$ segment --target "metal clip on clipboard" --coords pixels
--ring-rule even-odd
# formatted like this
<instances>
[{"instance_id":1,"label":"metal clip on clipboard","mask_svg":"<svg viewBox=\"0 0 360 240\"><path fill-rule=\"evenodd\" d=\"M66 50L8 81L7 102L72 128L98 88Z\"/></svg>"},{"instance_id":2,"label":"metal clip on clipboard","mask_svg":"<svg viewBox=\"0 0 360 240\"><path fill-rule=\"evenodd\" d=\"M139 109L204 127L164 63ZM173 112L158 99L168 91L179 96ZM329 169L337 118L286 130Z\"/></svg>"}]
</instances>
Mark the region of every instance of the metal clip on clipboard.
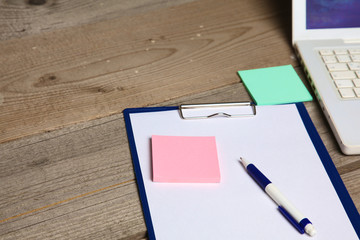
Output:
<instances>
[{"instance_id":1,"label":"metal clip on clipboard","mask_svg":"<svg viewBox=\"0 0 360 240\"><path fill-rule=\"evenodd\" d=\"M185 105L180 105L179 109L180 115L182 119L204 119L216 117L230 117L228 118L237 117L250 117L256 115L256 107L254 103L248 102L241 102L237 103L225 103L207 104Z\"/></svg>"}]
</instances>

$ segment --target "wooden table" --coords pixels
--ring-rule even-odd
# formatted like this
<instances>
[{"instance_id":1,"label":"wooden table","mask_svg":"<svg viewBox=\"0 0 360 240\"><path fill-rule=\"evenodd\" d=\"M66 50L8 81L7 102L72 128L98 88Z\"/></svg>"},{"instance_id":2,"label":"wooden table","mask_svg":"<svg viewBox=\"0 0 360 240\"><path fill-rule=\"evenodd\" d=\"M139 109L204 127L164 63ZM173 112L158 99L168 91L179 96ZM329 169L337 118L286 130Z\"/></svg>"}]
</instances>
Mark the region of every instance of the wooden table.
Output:
<instances>
[{"instance_id":1,"label":"wooden table","mask_svg":"<svg viewBox=\"0 0 360 240\"><path fill-rule=\"evenodd\" d=\"M0 239L141 239L147 237L129 150L122 112L124 108L133 107L176 105L183 103L233 102L251 100L237 74L239 70L292 64L308 87L291 45L291 6L288 0L269 1L263 0L136 0L71 1L59 0L9 0L0 2L0 183ZM316 101L304 103L358 210L360 209L360 156L346 156L341 153Z\"/></svg>"}]
</instances>

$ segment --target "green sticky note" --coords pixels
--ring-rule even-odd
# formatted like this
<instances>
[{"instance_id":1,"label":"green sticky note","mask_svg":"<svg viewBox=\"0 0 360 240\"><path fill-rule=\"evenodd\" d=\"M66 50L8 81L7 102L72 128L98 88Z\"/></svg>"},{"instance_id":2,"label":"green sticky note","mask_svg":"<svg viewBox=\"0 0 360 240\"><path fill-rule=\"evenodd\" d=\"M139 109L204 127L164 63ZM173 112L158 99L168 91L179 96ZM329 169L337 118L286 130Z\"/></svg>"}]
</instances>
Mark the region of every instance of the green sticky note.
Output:
<instances>
[{"instance_id":1,"label":"green sticky note","mask_svg":"<svg viewBox=\"0 0 360 240\"><path fill-rule=\"evenodd\" d=\"M313 99L311 95L291 65L287 65L281 66L267 68L237 71L250 94L257 105L264 105L283 104L307 101L312 101Z\"/></svg>"}]
</instances>

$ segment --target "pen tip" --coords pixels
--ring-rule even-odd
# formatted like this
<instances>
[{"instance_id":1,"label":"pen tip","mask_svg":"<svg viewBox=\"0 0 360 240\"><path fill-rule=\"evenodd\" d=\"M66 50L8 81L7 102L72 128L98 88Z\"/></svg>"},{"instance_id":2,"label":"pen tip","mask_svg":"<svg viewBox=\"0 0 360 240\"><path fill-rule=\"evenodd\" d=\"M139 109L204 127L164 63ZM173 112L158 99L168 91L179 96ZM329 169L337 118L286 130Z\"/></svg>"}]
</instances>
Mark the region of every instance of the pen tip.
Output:
<instances>
[{"instance_id":1,"label":"pen tip","mask_svg":"<svg viewBox=\"0 0 360 240\"><path fill-rule=\"evenodd\" d=\"M244 167L246 168L248 164L244 158L242 157L240 157L240 160Z\"/></svg>"}]
</instances>

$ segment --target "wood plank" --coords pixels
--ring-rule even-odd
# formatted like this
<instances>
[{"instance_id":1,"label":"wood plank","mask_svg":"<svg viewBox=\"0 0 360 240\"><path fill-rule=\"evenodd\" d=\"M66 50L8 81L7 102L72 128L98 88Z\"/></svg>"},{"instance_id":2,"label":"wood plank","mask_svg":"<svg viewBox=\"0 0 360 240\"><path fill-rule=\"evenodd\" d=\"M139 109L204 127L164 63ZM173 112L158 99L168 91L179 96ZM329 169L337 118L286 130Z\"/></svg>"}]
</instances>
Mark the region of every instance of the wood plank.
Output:
<instances>
[{"instance_id":1,"label":"wood plank","mask_svg":"<svg viewBox=\"0 0 360 240\"><path fill-rule=\"evenodd\" d=\"M2 155L2 162L0 170L0 180L2 184L0 196L0 239L76 239L80 238L93 239L139 239L144 237L146 229L144 224L127 143L122 116L116 116L74 126L62 130L15 141L0 145L0 151Z\"/></svg>"},{"instance_id":2,"label":"wood plank","mask_svg":"<svg viewBox=\"0 0 360 240\"><path fill-rule=\"evenodd\" d=\"M160 0L109 0L95 1L79 0L75 1L57 0L5 0L0 3L0 41L53 31L59 29L72 27L90 23L113 19L124 16L134 15L163 8L167 8L193 1L195 0L174 0L170 1Z\"/></svg>"},{"instance_id":3,"label":"wood plank","mask_svg":"<svg viewBox=\"0 0 360 240\"><path fill-rule=\"evenodd\" d=\"M353 200L358 212L360 212L360 177L359 179L360 173L360 169L358 168L353 170L341 175L341 176L348 191ZM360 159L357 163L357 165L360 165Z\"/></svg>"},{"instance_id":4,"label":"wood plank","mask_svg":"<svg viewBox=\"0 0 360 240\"><path fill-rule=\"evenodd\" d=\"M162 9L134 16L126 16L110 20L28 37L0 42L0 61L3 65L0 69L0 143L37 133L56 129L76 123L120 113L125 107L146 106L188 95L198 93L239 82L236 70L288 64L297 65L288 37L283 31L290 25L287 16L289 8L270 6L260 0L242 1L228 0L224 1L208 0L201 0L167 9Z\"/></svg>"}]
</instances>

